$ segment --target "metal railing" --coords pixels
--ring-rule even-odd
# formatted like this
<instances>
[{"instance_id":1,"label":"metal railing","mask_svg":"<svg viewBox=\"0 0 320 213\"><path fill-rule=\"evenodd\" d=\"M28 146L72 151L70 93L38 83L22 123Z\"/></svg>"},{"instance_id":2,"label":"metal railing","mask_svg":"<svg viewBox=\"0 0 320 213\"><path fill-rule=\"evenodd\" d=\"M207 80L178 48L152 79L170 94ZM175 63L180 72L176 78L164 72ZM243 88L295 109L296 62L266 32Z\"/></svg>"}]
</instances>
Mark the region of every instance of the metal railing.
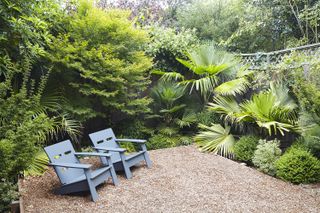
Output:
<instances>
[{"instance_id":1,"label":"metal railing","mask_svg":"<svg viewBox=\"0 0 320 213\"><path fill-rule=\"evenodd\" d=\"M316 44L307 45L293 48L276 51L266 53L262 52L245 54L240 54L241 59L243 64L248 64L250 69L259 70L263 70L268 68L268 67L276 65L282 63L285 56L290 54L294 52L301 52L306 55L312 55L319 58L320 61L320 43L316 43Z\"/></svg>"}]
</instances>

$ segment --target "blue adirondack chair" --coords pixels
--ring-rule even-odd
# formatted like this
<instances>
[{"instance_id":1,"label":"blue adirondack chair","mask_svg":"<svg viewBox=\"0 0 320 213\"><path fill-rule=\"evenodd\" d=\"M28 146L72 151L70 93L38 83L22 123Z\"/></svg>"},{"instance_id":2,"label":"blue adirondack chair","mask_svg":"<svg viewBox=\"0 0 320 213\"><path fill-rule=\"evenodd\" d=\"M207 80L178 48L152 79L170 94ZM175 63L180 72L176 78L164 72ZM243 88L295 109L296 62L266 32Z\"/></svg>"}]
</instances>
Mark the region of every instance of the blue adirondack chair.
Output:
<instances>
[{"instance_id":1,"label":"blue adirondack chair","mask_svg":"<svg viewBox=\"0 0 320 213\"><path fill-rule=\"evenodd\" d=\"M98 200L98 195L96 189L97 186L108 180L109 177L111 177L114 185L118 185L118 181L113 165L111 161L111 155L106 153L90 152L75 152L70 140L68 140L49 146L45 147L44 149L50 161L49 165L53 166L60 181L62 185L56 192L60 194L68 194L78 192L86 191L90 191L92 200L94 201ZM76 156L96 156L103 157L106 161L105 166L94 170L90 169L92 165L88 164L82 164Z\"/></svg>"},{"instance_id":2,"label":"blue adirondack chair","mask_svg":"<svg viewBox=\"0 0 320 213\"><path fill-rule=\"evenodd\" d=\"M120 170L124 171L127 179L132 178L132 172L129 168L137 164L141 161L145 161L148 168L150 168L152 164L147 151L146 144L146 140L134 139L117 139L112 129L108 128L94 133L88 134L93 144L95 149L100 152L107 152L111 154L111 159L116 171ZM127 155L125 153L126 149L120 147L118 142L130 142L134 143L139 144L141 151ZM106 158L100 157L103 164L107 164Z\"/></svg>"}]
</instances>

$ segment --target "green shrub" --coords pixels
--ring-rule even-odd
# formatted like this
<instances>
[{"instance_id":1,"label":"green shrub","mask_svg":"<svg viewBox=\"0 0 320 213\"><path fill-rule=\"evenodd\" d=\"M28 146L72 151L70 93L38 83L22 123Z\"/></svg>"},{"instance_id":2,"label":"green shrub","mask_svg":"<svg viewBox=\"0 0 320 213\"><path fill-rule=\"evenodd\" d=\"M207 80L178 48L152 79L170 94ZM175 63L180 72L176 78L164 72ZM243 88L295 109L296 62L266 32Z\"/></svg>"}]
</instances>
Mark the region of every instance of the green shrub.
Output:
<instances>
[{"instance_id":1,"label":"green shrub","mask_svg":"<svg viewBox=\"0 0 320 213\"><path fill-rule=\"evenodd\" d=\"M193 141L192 137L184 136L183 136L179 138L179 142L178 145L185 146L190 145L194 142Z\"/></svg>"},{"instance_id":2,"label":"green shrub","mask_svg":"<svg viewBox=\"0 0 320 213\"><path fill-rule=\"evenodd\" d=\"M18 198L17 187L17 185L13 184L12 183L5 180L6 179L1 179L0 182L0 212L9 212L9 204L10 204L12 200L14 200Z\"/></svg>"},{"instance_id":3,"label":"green shrub","mask_svg":"<svg viewBox=\"0 0 320 213\"><path fill-rule=\"evenodd\" d=\"M253 157L252 161L254 165L258 168L258 170L273 176L276 174L276 169L275 164L276 160L280 157L281 153L281 149L279 147L279 142L278 140L270 141L263 140L259 140L259 143Z\"/></svg>"},{"instance_id":4,"label":"green shrub","mask_svg":"<svg viewBox=\"0 0 320 213\"><path fill-rule=\"evenodd\" d=\"M185 52L189 49L195 48L200 42L195 34L195 30L186 29L186 30L182 28L178 33L175 28L166 28L153 26L148 29L150 34L151 40L145 48L147 54L154 58L154 67L163 71L180 71L185 68L176 60L176 57L184 57Z\"/></svg>"},{"instance_id":5,"label":"green shrub","mask_svg":"<svg viewBox=\"0 0 320 213\"><path fill-rule=\"evenodd\" d=\"M219 123L221 121L220 117L221 117L220 115L211 110L205 110L203 111L202 111L198 113L197 114L197 122L198 124L202 124L208 126L213 123Z\"/></svg>"},{"instance_id":6,"label":"green shrub","mask_svg":"<svg viewBox=\"0 0 320 213\"><path fill-rule=\"evenodd\" d=\"M246 162L251 162L258 144L259 140L258 136L250 135L248 136L243 136L235 143L234 148L234 152L237 160L243 161Z\"/></svg>"},{"instance_id":7,"label":"green shrub","mask_svg":"<svg viewBox=\"0 0 320 213\"><path fill-rule=\"evenodd\" d=\"M99 119L103 119L110 124L117 125L123 120L130 121L150 110L148 106L151 101L144 93L150 83L149 76L149 70L152 66L152 58L147 56L142 48L149 40L148 33L140 28L136 28L129 19L130 14L129 11L116 10L103 10L93 6L93 2L85 0L76 5L76 9L71 11L69 18L65 20L65 29L54 38L50 46L49 54L47 54L49 62L53 65L53 70L48 82L48 86L52 86L62 91L64 96L68 101L64 104L63 108L79 120L84 121L94 118L93 123Z\"/></svg>"},{"instance_id":8,"label":"green shrub","mask_svg":"<svg viewBox=\"0 0 320 213\"><path fill-rule=\"evenodd\" d=\"M315 182L320 180L320 161L316 158L309 152L301 148L292 147L282 156L276 161L277 176L282 179L298 184L299 183L310 183Z\"/></svg>"},{"instance_id":9,"label":"green shrub","mask_svg":"<svg viewBox=\"0 0 320 213\"><path fill-rule=\"evenodd\" d=\"M175 147L175 146L179 145L180 140L178 139L182 136L170 136L162 134L157 134L155 135L149 139L146 145L147 145L148 150L160 149L167 148Z\"/></svg>"}]
</instances>

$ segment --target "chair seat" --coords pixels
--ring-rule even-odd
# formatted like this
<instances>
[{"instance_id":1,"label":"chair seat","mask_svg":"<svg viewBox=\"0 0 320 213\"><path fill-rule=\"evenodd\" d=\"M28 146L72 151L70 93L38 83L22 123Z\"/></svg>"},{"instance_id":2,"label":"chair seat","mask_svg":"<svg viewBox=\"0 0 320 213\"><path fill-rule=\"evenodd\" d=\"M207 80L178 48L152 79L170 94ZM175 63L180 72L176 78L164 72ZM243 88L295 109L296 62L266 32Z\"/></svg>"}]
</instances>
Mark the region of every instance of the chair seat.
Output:
<instances>
[{"instance_id":1,"label":"chair seat","mask_svg":"<svg viewBox=\"0 0 320 213\"><path fill-rule=\"evenodd\" d=\"M109 170L112 167L110 166L105 166L107 167L103 167L92 171L91 174L91 179L95 179L98 176ZM74 183L86 180L86 177L84 173L83 175L82 175L77 178L73 180L69 183L68 184Z\"/></svg>"},{"instance_id":2,"label":"chair seat","mask_svg":"<svg viewBox=\"0 0 320 213\"><path fill-rule=\"evenodd\" d=\"M140 152L135 152L129 153L129 154L125 156L125 160L128 161L136 157L145 153L145 151L138 151ZM113 159L113 163L117 163L121 161L120 155L119 157L117 157L114 161Z\"/></svg>"}]
</instances>

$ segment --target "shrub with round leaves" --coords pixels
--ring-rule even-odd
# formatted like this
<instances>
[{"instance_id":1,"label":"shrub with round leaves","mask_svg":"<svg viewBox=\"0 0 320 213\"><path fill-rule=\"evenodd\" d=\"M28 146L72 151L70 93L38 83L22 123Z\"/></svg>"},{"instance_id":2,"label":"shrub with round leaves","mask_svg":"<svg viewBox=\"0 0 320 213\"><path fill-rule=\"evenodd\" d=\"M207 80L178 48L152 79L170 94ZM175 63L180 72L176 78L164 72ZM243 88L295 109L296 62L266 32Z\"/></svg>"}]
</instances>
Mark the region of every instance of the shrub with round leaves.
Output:
<instances>
[{"instance_id":1,"label":"shrub with round leaves","mask_svg":"<svg viewBox=\"0 0 320 213\"><path fill-rule=\"evenodd\" d=\"M303 183L310 183L320 181L320 161L315 157L308 151L304 149L297 147L292 147L282 156L276 161L277 176L282 179L296 184Z\"/></svg>"},{"instance_id":2,"label":"shrub with round leaves","mask_svg":"<svg viewBox=\"0 0 320 213\"><path fill-rule=\"evenodd\" d=\"M251 162L258 144L259 140L260 139L256 136L252 135L247 135L249 136L243 136L238 140L234 146L234 152L237 160L243 161L248 163Z\"/></svg>"},{"instance_id":3,"label":"shrub with round leaves","mask_svg":"<svg viewBox=\"0 0 320 213\"><path fill-rule=\"evenodd\" d=\"M258 168L258 170L273 176L276 174L276 170L275 163L277 159L281 156L281 150L279 147L280 142L276 139L272 141L260 140L259 139L259 143L253 157L252 161L254 165Z\"/></svg>"}]
</instances>

